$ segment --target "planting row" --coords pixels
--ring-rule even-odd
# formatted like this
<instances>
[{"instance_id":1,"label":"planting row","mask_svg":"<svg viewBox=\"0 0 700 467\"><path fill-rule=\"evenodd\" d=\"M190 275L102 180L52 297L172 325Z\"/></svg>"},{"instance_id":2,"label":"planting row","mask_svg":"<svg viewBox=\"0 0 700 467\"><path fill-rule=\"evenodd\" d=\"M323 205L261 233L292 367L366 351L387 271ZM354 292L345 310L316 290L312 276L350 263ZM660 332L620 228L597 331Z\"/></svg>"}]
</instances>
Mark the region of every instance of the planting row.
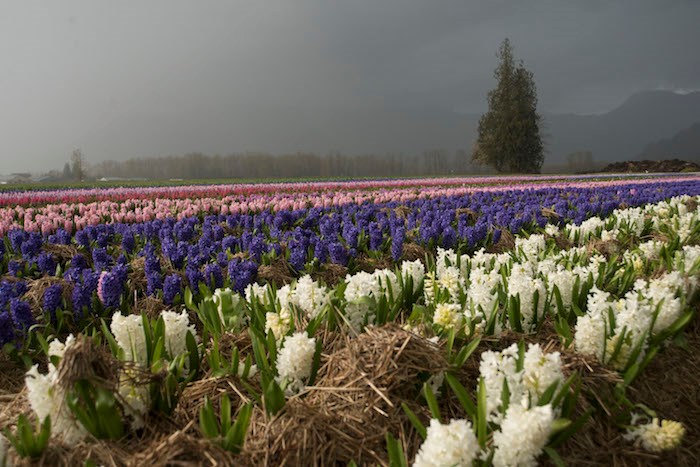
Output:
<instances>
[{"instance_id":1,"label":"planting row","mask_svg":"<svg viewBox=\"0 0 700 467\"><path fill-rule=\"evenodd\" d=\"M343 189L324 191L307 191L302 189L289 192L279 191L221 196L215 192L214 197L205 197L203 193L189 193L195 197L180 198L176 195L149 193L125 199L115 196L102 201L88 202L67 202L29 207L14 204L10 207L0 208L0 236L12 229L17 228L47 235L62 230L72 233L87 226L108 223L137 223L172 217L179 220L195 216L249 214L271 211L295 210L312 208L325 209L353 204L370 204L399 203L443 197L465 196L470 194L503 191L504 187L499 185L483 186L445 186L428 184L424 187L382 189L375 190ZM537 189L542 187L577 190L581 188L612 187L632 189L641 182L632 180L622 181L607 180L582 182L566 181L540 183L523 183L516 186L521 190ZM699 180L696 176L670 177L662 178L666 184L691 182Z\"/></svg>"},{"instance_id":2,"label":"planting row","mask_svg":"<svg viewBox=\"0 0 700 467\"><path fill-rule=\"evenodd\" d=\"M620 205L642 205L678 194L700 194L700 180L682 182L634 184L623 188L609 186L593 188L548 188L474 193L468 195L379 204L348 205L325 209L316 208L253 214L213 215L176 220L172 218L136 224L102 224L87 227L72 235L63 230L48 236L13 228L0 245L0 321L14 324L1 327L0 344L12 342L43 315L52 321L58 308L77 321L101 313L103 309L123 308L145 296L155 297L168 306L181 302L185 286L198 293L201 286L213 289L228 286L241 293L258 279L285 282L305 274L328 278L406 259L416 259L439 246L467 252L490 246L507 247L511 234L552 225L580 224L586 229L585 219L595 215L606 216Z\"/></svg>"},{"instance_id":3,"label":"planting row","mask_svg":"<svg viewBox=\"0 0 700 467\"><path fill-rule=\"evenodd\" d=\"M601 177L597 175L578 175L576 176L537 176L477 177L427 178L417 179L388 179L345 181L332 181L214 185L162 186L72 189L58 190L0 191L0 207L11 206L36 206L59 203L88 203L102 201L116 201L121 202L140 199L154 199L221 198L225 196L311 192L373 190L415 187L484 186L531 182L544 182L556 180L583 180L591 178L610 178L612 175ZM645 176L640 174L613 175L617 178L635 178ZM672 176L664 173L657 176Z\"/></svg>"},{"instance_id":4,"label":"planting row","mask_svg":"<svg viewBox=\"0 0 700 467\"><path fill-rule=\"evenodd\" d=\"M681 444L685 428L677 422L658 419L652 408L636 407L625 391L659 352L682 332L694 316L700 272L700 197L687 195L639 207L614 210L607 218L591 217L576 225L545 225L515 238L510 251L489 253L482 249L472 253L440 248L435 258L397 263L397 267L350 274L333 287L305 275L285 286L251 283L238 292L226 287L184 291L181 298L189 312L157 311L146 316L123 302L107 304L109 286L102 275L97 295L106 307L122 306L105 321L92 321L80 336L55 339L63 323L34 328L34 342L48 357L48 374L33 365L26 378L28 400L39 426L20 418L16 431L7 433L17 454L40 458L50 447L64 452L89 436L134 446L159 419L177 420L178 431L156 433L210 440L207 455L243 464L271 461L322 463L348 462L429 465L534 465L543 453L559 463L558 448L580 430L588 416L606 417L607 403L623 411L613 417L623 435L638 447L658 454ZM537 343L487 344L505 336L539 335L550 328L558 340L555 351ZM586 393L587 375L601 365L614 375L611 393ZM600 410L582 413L579 409L586 396L596 398Z\"/></svg>"}]
</instances>

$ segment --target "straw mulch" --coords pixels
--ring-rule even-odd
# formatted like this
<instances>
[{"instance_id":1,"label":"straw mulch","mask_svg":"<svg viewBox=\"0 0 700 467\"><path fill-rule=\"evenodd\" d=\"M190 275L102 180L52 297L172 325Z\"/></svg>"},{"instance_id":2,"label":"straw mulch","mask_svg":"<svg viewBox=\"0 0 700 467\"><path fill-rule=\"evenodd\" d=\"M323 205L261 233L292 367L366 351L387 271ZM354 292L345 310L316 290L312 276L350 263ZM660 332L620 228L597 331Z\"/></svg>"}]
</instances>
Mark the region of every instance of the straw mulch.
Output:
<instances>
[{"instance_id":1,"label":"straw mulch","mask_svg":"<svg viewBox=\"0 0 700 467\"><path fill-rule=\"evenodd\" d=\"M428 375L446 368L446 363L438 347L425 339L402 329L396 324L377 328L371 328L356 338L345 336L343 345L330 354L324 356L315 387L309 387L305 398L293 397L276 417L269 417L261 409L254 412L251 430L246 447L247 458L251 465L330 465L354 460L359 464L386 464L385 432L390 432L403 441L411 449L418 446L418 440L401 408L402 401L422 413L417 403L423 379Z\"/></svg>"}]
</instances>

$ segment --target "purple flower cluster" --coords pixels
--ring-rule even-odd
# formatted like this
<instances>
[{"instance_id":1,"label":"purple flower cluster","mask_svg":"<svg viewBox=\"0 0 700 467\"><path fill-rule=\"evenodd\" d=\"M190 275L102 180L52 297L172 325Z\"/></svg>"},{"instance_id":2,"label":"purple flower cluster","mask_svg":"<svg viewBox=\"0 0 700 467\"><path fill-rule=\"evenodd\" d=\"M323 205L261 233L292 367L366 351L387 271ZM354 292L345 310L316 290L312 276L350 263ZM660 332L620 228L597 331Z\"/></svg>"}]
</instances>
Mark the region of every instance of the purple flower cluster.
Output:
<instances>
[{"instance_id":1,"label":"purple flower cluster","mask_svg":"<svg viewBox=\"0 0 700 467\"><path fill-rule=\"evenodd\" d=\"M439 246L474 250L490 241L497 242L505 229L514 233L544 225L548 220L543 213L543 208L555 213L557 221L578 223L593 215L605 216L623 203L630 206L647 204L681 194L700 195L700 180L672 183L628 183L621 187L515 189L495 191L479 191L471 194L380 203L238 214L203 215L183 219L165 218L142 223L89 225L72 236L62 228L47 236L15 229L8 232L6 242L0 242L0 275L37 278L62 271L60 279L68 283L47 289L43 298L43 311L51 316L59 308L66 308L78 318L92 312L96 296L108 308L118 307L124 300L133 298L125 287L130 265L136 257L144 257L147 294L161 297L168 306L183 296L185 286L197 293L201 284L213 289L227 285L240 292L257 279L258 265L280 255L299 275L327 262L353 267L358 255L390 255L395 262L401 260L406 242L418 243L429 249ZM13 337L19 332L9 306L13 298L22 301L24 281L0 282L0 319L11 319ZM51 252L45 244L72 245L79 250L68 263ZM63 304L63 292L70 290L70 300ZM18 316L22 315L23 305L15 304Z\"/></svg>"},{"instance_id":2,"label":"purple flower cluster","mask_svg":"<svg viewBox=\"0 0 700 467\"><path fill-rule=\"evenodd\" d=\"M99 277L97 288L97 293L100 300L105 307L114 308L118 308L120 304L122 294L125 292L124 288L127 277L127 269L125 265L118 264L109 271L102 271Z\"/></svg>"}]
</instances>

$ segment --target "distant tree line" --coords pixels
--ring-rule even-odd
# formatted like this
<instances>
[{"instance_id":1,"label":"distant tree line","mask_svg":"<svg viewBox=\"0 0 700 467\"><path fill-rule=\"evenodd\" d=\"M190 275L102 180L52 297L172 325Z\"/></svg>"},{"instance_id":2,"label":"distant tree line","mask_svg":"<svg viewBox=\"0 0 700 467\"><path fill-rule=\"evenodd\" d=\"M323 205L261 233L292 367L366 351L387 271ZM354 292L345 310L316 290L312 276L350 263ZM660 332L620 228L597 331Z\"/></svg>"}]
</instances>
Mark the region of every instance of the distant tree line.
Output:
<instances>
[{"instance_id":1,"label":"distant tree line","mask_svg":"<svg viewBox=\"0 0 700 467\"><path fill-rule=\"evenodd\" d=\"M92 166L89 171L91 177L139 178L160 179L271 178L316 177L384 177L457 174L484 172L484 168L477 167L471 164L468 154L462 150L452 152L443 149L425 151L419 155L392 154L380 155L345 155L337 152L325 155L310 153L302 153L275 155L260 153L250 153L210 156L199 153L192 153L180 156L145 158L134 158L124 161L105 161Z\"/></svg>"}]
</instances>

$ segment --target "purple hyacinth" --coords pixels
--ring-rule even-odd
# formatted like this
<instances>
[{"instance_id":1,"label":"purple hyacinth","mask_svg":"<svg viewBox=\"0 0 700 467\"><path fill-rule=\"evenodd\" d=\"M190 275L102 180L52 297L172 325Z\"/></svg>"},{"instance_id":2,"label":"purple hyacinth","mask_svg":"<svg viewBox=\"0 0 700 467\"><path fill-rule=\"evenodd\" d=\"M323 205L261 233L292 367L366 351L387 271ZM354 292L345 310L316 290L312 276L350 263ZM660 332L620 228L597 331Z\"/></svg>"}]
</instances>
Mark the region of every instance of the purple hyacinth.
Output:
<instances>
[{"instance_id":1,"label":"purple hyacinth","mask_svg":"<svg viewBox=\"0 0 700 467\"><path fill-rule=\"evenodd\" d=\"M383 231L378 222L371 222L368 227L369 233L369 246L370 250L375 251L379 250L381 248L383 241Z\"/></svg>"},{"instance_id":2,"label":"purple hyacinth","mask_svg":"<svg viewBox=\"0 0 700 467\"><path fill-rule=\"evenodd\" d=\"M55 321L55 314L57 309L61 306L62 294L62 288L60 284L53 284L45 289L43 297L43 311L51 316L51 321Z\"/></svg>"},{"instance_id":3,"label":"purple hyacinth","mask_svg":"<svg viewBox=\"0 0 700 467\"><path fill-rule=\"evenodd\" d=\"M345 266L348 262L348 253L345 247L342 243L338 242L331 242L328 247L329 251L329 255L333 263L338 264Z\"/></svg>"},{"instance_id":4,"label":"purple hyacinth","mask_svg":"<svg viewBox=\"0 0 700 467\"><path fill-rule=\"evenodd\" d=\"M10 312L15 328L25 331L35 323L30 306L27 302L23 301L18 298L12 298L10 304Z\"/></svg>"},{"instance_id":5,"label":"purple hyacinth","mask_svg":"<svg viewBox=\"0 0 700 467\"><path fill-rule=\"evenodd\" d=\"M41 235L37 233L32 232L25 239L21 246L21 252L23 257L28 260L34 257L39 254L41 247L43 243L43 239Z\"/></svg>"},{"instance_id":6,"label":"purple hyacinth","mask_svg":"<svg viewBox=\"0 0 700 467\"><path fill-rule=\"evenodd\" d=\"M172 305L174 302L177 296L182 294L182 280L180 276L176 274L171 274L166 277L164 281L163 288L163 302L167 305Z\"/></svg>"},{"instance_id":7,"label":"purple hyacinth","mask_svg":"<svg viewBox=\"0 0 700 467\"><path fill-rule=\"evenodd\" d=\"M200 270L196 267L192 265L188 265L185 272L188 282L188 284L193 293L198 293L199 287L199 282L205 282L204 276Z\"/></svg>"},{"instance_id":8,"label":"purple hyacinth","mask_svg":"<svg viewBox=\"0 0 700 467\"><path fill-rule=\"evenodd\" d=\"M403 252L403 246L405 239L405 229L402 227L397 227L394 231L392 238L391 245L391 250L392 258L396 263L401 259Z\"/></svg>"},{"instance_id":9,"label":"purple hyacinth","mask_svg":"<svg viewBox=\"0 0 700 467\"><path fill-rule=\"evenodd\" d=\"M18 229L13 229L9 231L8 235L12 249L16 253L21 253L21 246L24 240L26 234L24 230Z\"/></svg>"},{"instance_id":10,"label":"purple hyacinth","mask_svg":"<svg viewBox=\"0 0 700 467\"><path fill-rule=\"evenodd\" d=\"M228 268L229 277L232 283L233 290L240 293L244 293L246 287L255 281L257 274L257 264L251 261L243 261L237 258L230 261Z\"/></svg>"},{"instance_id":11,"label":"purple hyacinth","mask_svg":"<svg viewBox=\"0 0 700 467\"><path fill-rule=\"evenodd\" d=\"M342 235L346 242L349 248L357 248L357 245L359 232L356 226L350 222L348 222L343 224L343 231Z\"/></svg>"},{"instance_id":12,"label":"purple hyacinth","mask_svg":"<svg viewBox=\"0 0 700 467\"><path fill-rule=\"evenodd\" d=\"M306 261L307 252L305 247L304 247L303 243L294 241L290 246L289 264L297 271L303 271Z\"/></svg>"},{"instance_id":13,"label":"purple hyacinth","mask_svg":"<svg viewBox=\"0 0 700 467\"><path fill-rule=\"evenodd\" d=\"M144 268L147 282L147 294L151 296L155 295L158 290L162 287L162 276L159 258L153 254L147 254L145 258L145 264Z\"/></svg>"},{"instance_id":14,"label":"purple hyacinth","mask_svg":"<svg viewBox=\"0 0 700 467\"><path fill-rule=\"evenodd\" d=\"M116 308L120 306L121 296L124 292L124 288L126 277L126 272L123 266L119 265L114 267L112 271L104 271L100 274L97 289L98 297L105 307Z\"/></svg>"},{"instance_id":15,"label":"purple hyacinth","mask_svg":"<svg viewBox=\"0 0 700 467\"><path fill-rule=\"evenodd\" d=\"M8 273L12 276L13 276L17 277L20 273L22 269L22 267L21 263L15 260L11 260L8 264Z\"/></svg>"},{"instance_id":16,"label":"purple hyacinth","mask_svg":"<svg viewBox=\"0 0 700 467\"><path fill-rule=\"evenodd\" d=\"M328 241L319 239L316 243L314 249L314 256L321 264L325 263L328 256Z\"/></svg>"},{"instance_id":17,"label":"purple hyacinth","mask_svg":"<svg viewBox=\"0 0 700 467\"><path fill-rule=\"evenodd\" d=\"M223 287L223 274L221 268L218 264L207 264L204 269L204 277L208 287L212 290Z\"/></svg>"},{"instance_id":18,"label":"purple hyacinth","mask_svg":"<svg viewBox=\"0 0 700 467\"><path fill-rule=\"evenodd\" d=\"M12 319L8 311L0 311L0 348L6 344L13 343L15 339L14 326Z\"/></svg>"},{"instance_id":19,"label":"purple hyacinth","mask_svg":"<svg viewBox=\"0 0 700 467\"><path fill-rule=\"evenodd\" d=\"M37 258L37 264L41 272L47 275L51 276L55 275L57 265L55 260L52 254L48 253L40 253Z\"/></svg>"},{"instance_id":20,"label":"purple hyacinth","mask_svg":"<svg viewBox=\"0 0 700 467\"><path fill-rule=\"evenodd\" d=\"M130 230L126 230L123 234L121 243L122 249L126 252L130 254L134 251L136 244L134 235Z\"/></svg>"},{"instance_id":21,"label":"purple hyacinth","mask_svg":"<svg viewBox=\"0 0 700 467\"><path fill-rule=\"evenodd\" d=\"M93 250L92 254L93 262L95 270L100 271L108 269L113 262L113 258L108 254L105 248L100 248L98 247Z\"/></svg>"},{"instance_id":22,"label":"purple hyacinth","mask_svg":"<svg viewBox=\"0 0 700 467\"><path fill-rule=\"evenodd\" d=\"M100 275L101 274L85 268L82 272L80 280L75 283L72 294L72 302L73 312L76 318L82 317L85 309L92 311L92 297L97 288Z\"/></svg>"}]
</instances>

